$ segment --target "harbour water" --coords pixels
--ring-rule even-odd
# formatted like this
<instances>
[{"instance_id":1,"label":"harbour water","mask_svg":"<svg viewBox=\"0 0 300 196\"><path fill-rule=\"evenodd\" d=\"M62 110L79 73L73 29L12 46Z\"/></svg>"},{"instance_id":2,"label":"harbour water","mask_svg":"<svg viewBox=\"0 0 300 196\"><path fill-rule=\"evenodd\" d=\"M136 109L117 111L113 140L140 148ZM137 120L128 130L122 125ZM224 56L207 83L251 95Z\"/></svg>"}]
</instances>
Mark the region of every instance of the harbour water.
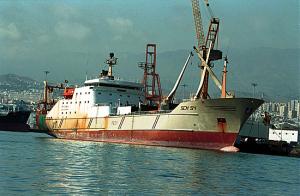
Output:
<instances>
[{"instance_id":1,"label":"harbour water","mask_svg":"<svg viewBox=\"0 0 300 196\"><path fill-rule=\"evenodd\" d=\"M0 195L46 195L50 194L85 195L297 195L300 191L300 158L240 153L227 153L212 151L172 148L154 147L127 145L90 142L84 142L60 140L49 137L43 134L31 133L0 132Z\"/></svg>"}]
</instances>

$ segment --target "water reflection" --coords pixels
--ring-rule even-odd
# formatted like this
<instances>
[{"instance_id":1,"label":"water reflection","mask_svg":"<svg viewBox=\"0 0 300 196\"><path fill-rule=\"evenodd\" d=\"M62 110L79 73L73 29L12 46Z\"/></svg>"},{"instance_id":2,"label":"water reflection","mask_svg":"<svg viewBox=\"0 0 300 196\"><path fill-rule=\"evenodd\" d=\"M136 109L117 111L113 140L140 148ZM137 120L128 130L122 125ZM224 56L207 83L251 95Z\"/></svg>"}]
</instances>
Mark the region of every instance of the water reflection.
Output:
<instances>
[{"instance_id":1,"label":"water reflection","mask_svg":"<svg viewBox=\"0 0 300 196\"><path fill-rule=\"evenodd\" d=\"M299 171L290 170L299 166L299 162L297 158L278 157L237 153L224 153L212 151L141 146L60 140L51 138L8 134L1 138L0 147L0 173L0 195L15 194L21 191L29 191L29 194L39 195L52 193L57 194L83 194L126 195L176 195L211 194L215 195L224 194L244 194L261 195L260 189L272 194L284 193L280 187L284 187L288 192L295 193L299 192Z\"/></svg>"}]
</instances>

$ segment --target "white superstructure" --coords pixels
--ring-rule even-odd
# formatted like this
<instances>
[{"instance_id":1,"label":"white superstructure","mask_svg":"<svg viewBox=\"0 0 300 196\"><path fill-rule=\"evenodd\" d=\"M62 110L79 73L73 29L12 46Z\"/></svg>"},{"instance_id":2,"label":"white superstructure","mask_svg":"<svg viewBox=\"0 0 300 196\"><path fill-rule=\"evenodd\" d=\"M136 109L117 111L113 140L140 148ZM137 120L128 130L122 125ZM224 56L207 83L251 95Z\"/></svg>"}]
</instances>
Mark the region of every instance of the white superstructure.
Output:
<instances>
[{"instance_id":1,"label":"white superstructure","mask_svg":"<svg viewBox=\"0 0 300 196\"><path fill-rule=\"evenodd\" d=\"M66 89L64 93L64 98L58 101L57 105L49 112L48 116L51 117L53 112L53 114L58 112L59 117L68 118L72 118L84 113L87 114L87 117L103 117L107 116L111 114L126 114L131 113L132 109L137 109L140 103L144 101L145 98L143 89L143 85L141 83L131 82L121 80L117 80L113 77L105 76L101 76L98 78L85 81L84 86L80 87Z\"/></svg>"}]
</instances>

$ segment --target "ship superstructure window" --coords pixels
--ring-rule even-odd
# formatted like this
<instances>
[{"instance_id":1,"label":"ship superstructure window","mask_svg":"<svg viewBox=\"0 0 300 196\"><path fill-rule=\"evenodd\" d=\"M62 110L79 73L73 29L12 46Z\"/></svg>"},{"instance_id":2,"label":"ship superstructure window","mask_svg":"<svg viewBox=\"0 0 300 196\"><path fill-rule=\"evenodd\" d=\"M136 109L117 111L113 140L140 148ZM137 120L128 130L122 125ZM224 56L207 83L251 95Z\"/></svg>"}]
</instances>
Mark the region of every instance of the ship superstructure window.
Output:
<instances>
[{"instance_id":1,"label":"ship superstructure window","mask_svg":"<svg viewBox=\"0 0 300 196\"><path fill-rule=\"evenodd\" d=\"M128 89L137 90L141 90L141 88L139 87L124 85L114 84L98 83L88 83L90 84L85 84L85 86L96 86L111 87L115 88Z\"/></svg>"}]
</instances>

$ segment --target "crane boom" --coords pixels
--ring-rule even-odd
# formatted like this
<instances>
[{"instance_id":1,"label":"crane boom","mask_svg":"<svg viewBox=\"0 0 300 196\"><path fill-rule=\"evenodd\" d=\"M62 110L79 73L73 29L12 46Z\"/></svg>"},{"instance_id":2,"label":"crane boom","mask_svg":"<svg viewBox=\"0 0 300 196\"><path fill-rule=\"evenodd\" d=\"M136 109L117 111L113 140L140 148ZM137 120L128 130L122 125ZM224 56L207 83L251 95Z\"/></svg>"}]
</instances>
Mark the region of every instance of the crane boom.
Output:
<instances>
[{"instance_id":1,"label":"crane boom","mask_svg":"<svg viewBox=\"0 0 300 196\"><path fill-rule=\"evenodd\" d=\"M187 66L190 60L193 55L193 53L191 52L188 57L181 71L175 84L173 88L169 94L166 99L168 102L172 102L176 91L182 78Z\"/></svg>"},{"instance_id":2,"label":"crane boom","mask_svg":"<svg viewBox=\"0 0 300 196\"><path fill-rule=\"evenodd\" d=\"M202 47L205 46L205 40L203 28L202 24L202 20L200 11L199 2L198 0L191 0L192 4L192 8L193 12L195 27L197 40L198 42L198 48L201 50Z\"/></svg>"}]
</instances>

